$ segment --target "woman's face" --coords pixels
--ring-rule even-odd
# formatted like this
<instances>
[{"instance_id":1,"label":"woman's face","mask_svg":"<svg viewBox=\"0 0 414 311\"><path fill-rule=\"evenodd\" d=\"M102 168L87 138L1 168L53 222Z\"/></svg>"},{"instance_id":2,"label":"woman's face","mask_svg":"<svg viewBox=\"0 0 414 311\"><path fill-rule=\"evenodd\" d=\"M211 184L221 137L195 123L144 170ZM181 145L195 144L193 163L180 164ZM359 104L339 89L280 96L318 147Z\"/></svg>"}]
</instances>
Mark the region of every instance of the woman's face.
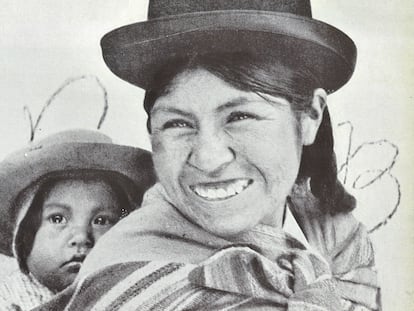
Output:
<instances>
[{"instance_id":1,"label":"woman's face","mask_svg":"<svg viewBox=\"0 0 414 311\"><path fill-rule=\"evenodd\" d=\"M175 78L168 93L157 99L151 112L151 136L154 164L159 179L178 210L188 218L208 231L221 236L231 236L251 228L260 223L280 227L286 198L294 184L299 168L302 146L300 118L296 117L287 100L270 96L262 97L254 93L238 90L206 70L197 69L184 72Z\"/></svg>"}]
</instances>

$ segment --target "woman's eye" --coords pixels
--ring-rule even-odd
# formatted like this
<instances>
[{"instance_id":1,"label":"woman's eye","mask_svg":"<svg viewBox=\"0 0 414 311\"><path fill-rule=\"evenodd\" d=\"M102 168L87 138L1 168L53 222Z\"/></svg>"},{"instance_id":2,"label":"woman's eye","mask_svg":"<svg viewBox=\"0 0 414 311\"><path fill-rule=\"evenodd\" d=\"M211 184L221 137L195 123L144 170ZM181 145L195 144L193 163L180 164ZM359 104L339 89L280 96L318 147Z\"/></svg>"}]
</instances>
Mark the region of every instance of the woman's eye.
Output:
<instances>
[{"instance_id":1,"label":"woman's eye","mask_svg":"<svg viewBox=\"0 0 414 311\"><path fill-rule=\"evenodd\" d=\"M188 122L184 120L172 120L167 122L163 125L163 129L176 128L192 128L192 125Z\"/></svg>"},{"instance_id":2,"label":"woman's eye","mask_svg":"<svg viewBox=\"0 0 414 311\"><path fill-rule=\"evenodd\" d=\"M104 216L100 216L96 218L95 218L93 222L93 224L98 225L104 226L109 225L111 225L115 224L116 220L110 217Z\"/></svg>"},{"instance_id":3,"label":"woman's eye","mask_svg":"<svg viewBox=\"0 0 414 311\"><path fill-rule=\"evenodd\" d=\"M52 215L48 217L49 222L53 224L65 224L67 221L65 217L61 215Z\"/></svg>"},{"instance_id":4,"label":"woman's eye","mask_svg":"<svg viewBox=\"0 0 414 311\"><path fill-rule=\"evenodd\" d=\"M250 113L242 112L232 112L229 117L228 120L228 122L233 122L245 120L252 119L258 119L256 115Z\"/></svg>"}]
</instances>

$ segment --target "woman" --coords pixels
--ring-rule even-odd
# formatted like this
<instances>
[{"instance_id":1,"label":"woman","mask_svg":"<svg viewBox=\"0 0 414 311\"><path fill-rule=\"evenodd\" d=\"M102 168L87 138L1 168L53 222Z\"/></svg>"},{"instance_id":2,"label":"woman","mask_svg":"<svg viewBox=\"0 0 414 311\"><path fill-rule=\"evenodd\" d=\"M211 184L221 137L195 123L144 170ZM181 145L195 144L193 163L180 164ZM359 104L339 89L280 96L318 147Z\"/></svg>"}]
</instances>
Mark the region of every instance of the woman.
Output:
<instances>
[{"instance_id":1,"label":"woman","mask_svg":"<svg viewBox=\"0 0 414 311\"><path fill-rule=\"evenodd\" d=\"M67 305L67 309L132 310L379 310L379 305L372 247L364 229L350 214L356 203L337 180L331 126L326 106L327 96L347 82L353 72L356 52L353 42L339 30L311 18L310 5L307 1L171 1L150 1L149 21L120 28L106 35L101 42L106 63L115 74L147 91L144 105L148 115L148 127L152 143L154 165L159 181L145 196L142 209L131 214L102 239L83 266L75 295ZM304 245L282 230L289 204L310 245ZM68 302L71 291L53 306Z\"/></svg>"}]
</instances>

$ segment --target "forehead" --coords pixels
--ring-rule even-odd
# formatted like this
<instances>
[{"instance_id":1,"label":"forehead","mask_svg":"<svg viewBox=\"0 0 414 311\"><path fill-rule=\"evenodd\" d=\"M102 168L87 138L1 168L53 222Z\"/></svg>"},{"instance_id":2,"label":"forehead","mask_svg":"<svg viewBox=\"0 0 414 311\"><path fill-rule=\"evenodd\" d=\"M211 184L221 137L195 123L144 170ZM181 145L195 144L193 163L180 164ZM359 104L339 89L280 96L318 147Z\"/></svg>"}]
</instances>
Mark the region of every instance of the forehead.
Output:
<instances>
[{"instance_id":1,"label":"forehead","mask_svg":"<svg viewBox=\"0 0 414 311\"><path fill-rule=\"evenodd\" d=\"M277 97L260 92L244 91L237 88L205 69L192 69L184 72L176 76L172 81L169 88L165 94L157 99L151 111L151 119L157 119L158 114L161 118L166 114L179 114L194 118L203 118L207 119L219 117L220 113L227 114L230 110L245 109L252 109L264 115L270 114L282 110L292 110L291 103L284 97Z\"/></svg>"},{"instance_id":2,"label":"forehead","mask_svg":"<svg viewBox=\"0 0 414 311\"><path fill-rule=\"evenodd\" d=\"M246 99L246 100L258 98L260 97L254 93L240 90L234 87L222 79L204 69L193 69L182 72L173 79L167 93L156 100L154 107L154 111L161 110L164 108L180 108L195 109L198 111L202 109L232 101L236 99Z\"/></svg>"},{"instance_id":3,"label":"forehead","mask_svg":"<svg viewBox=\"0 0 414 311\"><path fill-rule=\"evenodd\" d=\"M114 190L109 184L102 180L66 179L68 180L61 180L54 183L47 191L44 198L44 205L47 209L48 206L61 206L73 210L81 209L106 208L106 207L111 208L117 205L117 196Z\"/></svg>"}]
</instances>

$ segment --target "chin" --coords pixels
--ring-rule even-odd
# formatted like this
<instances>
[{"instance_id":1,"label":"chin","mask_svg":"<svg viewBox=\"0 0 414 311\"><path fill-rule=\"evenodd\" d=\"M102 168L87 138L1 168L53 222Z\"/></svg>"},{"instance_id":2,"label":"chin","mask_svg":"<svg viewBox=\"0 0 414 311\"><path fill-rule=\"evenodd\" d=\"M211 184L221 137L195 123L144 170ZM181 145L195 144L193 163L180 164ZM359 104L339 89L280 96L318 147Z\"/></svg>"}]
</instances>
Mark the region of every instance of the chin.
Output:
<instances>
[{"instance_id":1,"label":"chin","mask_svg":"<svg viewBox=\"0 0 414 311\"><path fill-rule=\"evenodd\" d=\"M211 226L212 225L207 223L201 226L206 229L208 231L218 236L225 238L231 238L249 230L256 226L258 224L255 222L244 223L240 223L237 225L233 224L236 221L231 219L226 222L222 222L222 223Z\"/></svg>"},{"instance_id":2,"label":"chin","mask_svg":"<svg viewBox=\"0 0 414 311\"><path fill-rule=\"evenodd\" d=\"M74 281L76 277L76 275L69 275L71 276L66 276L66 277L60 280L56 286L56 291L58 292L62 291L71 285Z\"/></svg>"}]
</instances>

